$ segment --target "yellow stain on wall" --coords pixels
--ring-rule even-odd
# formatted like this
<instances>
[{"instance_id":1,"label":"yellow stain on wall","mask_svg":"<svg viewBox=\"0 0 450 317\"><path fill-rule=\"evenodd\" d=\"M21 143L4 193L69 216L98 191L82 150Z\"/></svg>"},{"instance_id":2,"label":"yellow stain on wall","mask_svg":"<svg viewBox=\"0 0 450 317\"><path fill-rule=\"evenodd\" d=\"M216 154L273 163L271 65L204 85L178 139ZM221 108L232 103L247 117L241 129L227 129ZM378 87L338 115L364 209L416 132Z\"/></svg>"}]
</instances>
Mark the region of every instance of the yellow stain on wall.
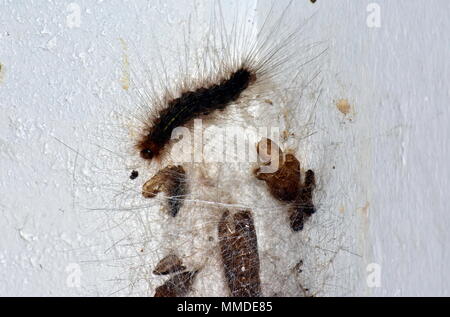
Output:
<instances>
[{"instance_id":1,"label":"yellow stain on wall","mask_svg":"<svg viewBox=\"0 0 450 317\"><path fill-rule=\"evenodd\" d=\"M4 68L3 64L0 63L0 84L3 83L4 77Z\"/></svg>"},{"instance_id":2,"label":"yellow stain on wall","mask_svg":"<svg viewBox=\"0 0 450 317\"><path fill-rule=\"evenodd\" d=\"M351 107L347 99L339 99L336 104L337 109L343 114L346 115L350 113L351 109Z\"/></svg>"},{"instance_id":3,"label":"yellow stain on wall","mask_svg":"<svg viewBox=\"0 0 450 317\"><path fill-rule=\"evenodd\" d=\"M358 209L367 219L368 215L368 212L370 205L369 201L367 201L365 205L362 207L358 208Z\"/></svg>"}]
</instances>

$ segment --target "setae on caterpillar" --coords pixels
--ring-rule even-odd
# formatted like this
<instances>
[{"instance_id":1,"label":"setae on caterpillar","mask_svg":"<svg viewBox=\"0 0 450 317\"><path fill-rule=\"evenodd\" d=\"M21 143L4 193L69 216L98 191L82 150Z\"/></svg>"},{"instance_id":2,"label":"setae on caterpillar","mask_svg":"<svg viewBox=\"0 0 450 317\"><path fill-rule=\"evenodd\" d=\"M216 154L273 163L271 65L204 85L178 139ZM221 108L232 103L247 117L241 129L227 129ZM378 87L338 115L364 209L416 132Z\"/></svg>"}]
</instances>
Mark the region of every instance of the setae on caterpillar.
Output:
<instances>
[{"instance_id":1,"label":"setae on caterpillar","mask_svg":"<svg viewBox=\"0 0 450 317\"><path fill-rule=\"evenodd\" d=\"M159 113L157 117L150 126L147 135L137 144L141 157L148 160L159 155L165 145L170 139L174 129L185 124L201 115L205 116L216 110L222 110L230 103L238 99L240 95L251 83L255 81L253 72L243 67L231 74L229 78L225 79L221 82L208 87L203 87L196 90L182 93L181 96L168 102L167 107Z\"/></svg>"},{"instance_id":2,"label":"setae on caterpillar","mask_svg":"<svg viewBox=\"0 0 450 317\"><path fill-rule=\"evenodd\" d=\"M234 19L231 26L227 26L221 1L213 1L207 35L196 52L192 53L189 46L190 34L188 39L184 45L185 55L179 56L178 65L169 76L167 69L163 70L165 86L161 88L160 79L147 78L151 92L145 93L142 103L146 105L144 113L139 116L144 124L135 143L135 147L142 159L149 160L162 157L173 136L174 130L179 127L192 125L194 119L210 119L218 112L223 113L231 104L246 105L256 98L259 100L270 99L265 97L293 88L292 85L304 65L315 59L317 55L308 56L309 51L313 50L318 43L299 46L302 25L286 25L285 21L291 19L288 13L293 1L284 6L272 3L269 11L260 24L260 29L255 28L255 22L247 20L252 13L251 6L238 5L233 13ZM289 69L292 64L298 65L295 69ZM153 64L150 68L159 68Z\"/></svg>"}]
</instances>

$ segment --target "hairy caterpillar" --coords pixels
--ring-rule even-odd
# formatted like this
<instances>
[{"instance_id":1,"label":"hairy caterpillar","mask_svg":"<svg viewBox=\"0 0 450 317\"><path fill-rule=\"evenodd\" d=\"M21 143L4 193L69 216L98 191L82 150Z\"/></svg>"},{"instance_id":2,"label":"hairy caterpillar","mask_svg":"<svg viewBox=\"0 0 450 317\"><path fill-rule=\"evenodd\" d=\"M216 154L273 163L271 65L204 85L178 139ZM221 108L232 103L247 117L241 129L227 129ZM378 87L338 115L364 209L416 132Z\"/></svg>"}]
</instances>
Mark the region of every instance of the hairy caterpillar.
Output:
<instances>
[{"instance_id":1,"label":"hairy caterpillar","mask_svg":"<svg viewBox=\"0 0 450 317\"><path fill-rule=\"evenodd\" d=\"M241 68L231 73L229 78L224 79L220 82L211 86L198 88L198 89L182 93L180 97L167 102L167 107L158 113L157 117L151 125L147 134L143 140L139 141L137 146L143 159L150 159L159 155L163 147L170 139L174 129L187 123L194 118L207 115L216 110L223 110L230 103L236 101L244 90L256 80L252 78L256 76L243 64Z\"/></svg>"},{"instance_id":2,"label":"hairy caterpillar","mask_svg":"<svg viewBox=\"0 0 450 317\"><path fill-rule=\"evenodd\" d=\"M128 94L137 93L139 99L119 105L118 115L126 131L123 138L117 137L118 125L112 126L108 120L104 149L100 154L105 156L106 167L102 167L99 178L103 196L108 189L111 197L88 209L105 213L108 225L115 232L112 250L114 265L124 269L122 276L115 279L116 284L111 288L129 295L154 295L157 288L167 282L189 281L189 287L179 286L191 296L216 295L228 296L233 293L225 276L218 232L224 209L252 210L258 243L261 283L253 294L298 296L305 295L304 284L314 294L323 290L324 273L317 272L317 267L326 265L333 254L319 255L326 252L316 248L316 240L324 247L323 238L319 233L322 225L334 229L338 222L333 215L324 213L319 223L312 221L301 233L293 233L287 225L282 212L286 207L268 194L263 185L251 174L256 162L248 160L247 153L236 152L237 161L210 162L206 149L198 162L192 162L190 153L168 145L167 138L174 131L171 121L178 111L168 111L167 106L181 105L179 98L190 98L201 89L210 89L224 83L240 70L248 48L263 47L252 54L253 63L263 62L242 92L226 98L229 102L212 102L215 108L206 114L202 111L183 113L184 119L178 122L189 126L193 118L203 118L205 122L203 144L221 154L215 147L222 142L220 128L230 127L235 131L242 128L251 135L254 127L276 127L275 135L257 134L246 141L249 150L255 150L260 137L270 137L283 147L295 152L301 162L317 171L320 179L324 174L323 162L314 158L322 156L321 149L308 139L315 127L314 116L320 94L319 67L314 63L324 50L318 43L303 42L302 33L303 20L296 21L289 17L296 3L269 3L267 12L258 12L259 20L251 16L252 10L235 2L214 2L206 20L207 30L212 32L199 40L183 38L184 47L174 53L174 60L156 59L142 72L153 76L137 76L138 69L130 73L145 83L142 89L133 90L137 85L133 76ZM190 191L180 208L164 214L158 211L173 198L171 193L146 200L144 185L168 167L182 165L188 177ZM195 269L195 280L171 277L168 281L152 274L158 260L174 253L178 254L185 268ZM143 157L143 151L155 126L158 133L156 148L148 157ZM315 205L320 210L323 199L322 183L319 179ZM304 262L301 277L294 269L300 261ZM200 27L188 18L186 25L193 28ZM152 163L154 157L159 156L158 164L148 165L150 155ZM110 159L115 153L118 159L109 167ZM264 60L265 49L272 53ZM216 14L226 8L231 9L226 13ZM217 120L210 121L211 115L215 115ZM126 169L125 175L116 172Z\"/></svg>"},{"instance_id":3,"label":"hairy caterpillar","mask_svg":"<svg viewBox=\"0 0 450 317\"><path fill-rule=\"evenodd\" d=\"M165 87L161 85L160 79L146 78L150 91L142 95L142 103L146 105L144 111L139 116L143 126L135 128L137 136L135 146L141 158L148 160L161 157L174 137L174 130L183 126L191 126L195 118L210 120L218 111L222 113L233 104L239 108L253 100L265 100L270 103L270 96L288 89L297 78L302 66L314 59L316 55L308 55L318 43L298 46L302 24L294 24L288 27L284 22L290 18L288 12L292 4L278 5L272 3L268 14L260 23L259 29L255 27L255 21L247 20L253 14L251 6L237 5L233 10L234 19L229 26L225 24L226 19L221 1L213 1L212 10L206 38L202 39L198 51L191 51L188 45L194 43L183 43L186 51L180 56L174 71L170 69L163 69ZM289 69L287 60L297 65L297 69ZM156 65L152 60L149 67L159 69L162 65ZM191 40L190 34L187 34L187 41ZM222 115L221 119L226 119L226 115ZM303 52L295 51L299 49Z\"/></svg>"}]
</instances>

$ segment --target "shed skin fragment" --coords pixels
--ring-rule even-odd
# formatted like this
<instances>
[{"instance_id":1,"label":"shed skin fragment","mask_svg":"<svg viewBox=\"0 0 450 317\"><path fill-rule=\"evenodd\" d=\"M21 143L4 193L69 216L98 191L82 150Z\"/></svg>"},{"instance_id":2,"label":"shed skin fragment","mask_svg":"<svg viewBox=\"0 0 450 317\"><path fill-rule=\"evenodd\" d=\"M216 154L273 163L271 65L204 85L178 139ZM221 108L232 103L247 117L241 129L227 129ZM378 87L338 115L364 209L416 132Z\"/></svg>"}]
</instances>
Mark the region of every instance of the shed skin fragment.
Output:
<instances>
[{"instance_id":1,"label":"shed skin fragment","mask_svg":"<svg viewBox=\"0 0 450 317\"><path fill-rule=\"evenodd\" d=\"M295 231L299 231L303 229L303 222L316 211L313 201L313 192L315 188L315 173L311 170L306 171L304 182L301 182L301 174L300 163L294 155L289 153L285 155L273 141L263 138L257 145L258 156L262 159L264 165L270 164L269 158L271 150L278 150L280 166L276 172L272 173L262 173L260 167L254 171L256 178L265 181L271 195L277 200L290 204L288 209L291 228Z\"/></svg>"},{"instance_id":2,"label":"shed skin fragment","mask_svg":"<svg viewBox=\"0 0 450 317\"><path fill-rule=\"evenodd\" d=\"M308 170L305 174L305 178L304 183L300 191L299 195L292 206L291 206L289 211L290 215L291 228L295 231L299 231L303 229L304 221L314 213L317 212L313 202L313 192L315 188L315 176L313 170Z\"/></svg>"},{"instance_id":3,"label":"shed skin fragment","mask_svg":"<svg viewBox=\"0 0 450 317\"><path fill-rule=\"evenodd\" d=\"M197 275L198 271L193 271L191 272L185 272L177 274L172 277L168 280L162 285L156 288L154 297L184 297L188 294L191 289L194 280L196 275Z\"/></svg>"},{"instance_id":4,"label":"shed skin fragment","mask_svg":"<svg viewBox=\"0 0 450 317\"><path fill-rule=\"evenodd\" d=\"M153 274L158 275L165 275L174 273L182 271L186 269L186 268L182 263L181 259L177 256L174 254L169 254L169 255L160 260L153 272Z\"/></svg>"},{"instance_id":5,"label":"shed skin fragment","mask_svg":"<svg viewBox=\"0 0 450 317\"><path fill-rule=\"evenodd\" d=\"M298 197L300 190L300 164L298 160L291 154L286 154L284 161L277 171L274 173L259 173L255 176L259 179L265 181L272 196L278 200L286 202L294 201Z\"/></svg>"},{"instance_id":6,"label":"shed skin fragment","mask_svg":"<svg viewBox=\"0 0 450 317\"><path fill-rule=\"evenodd\" d=\"M231 215L229 211L225 210L218 225L218 233L220 250L226 282L230 291L232 297L257 297L261 296L260 267L256 233L251 212L248 210L243 210Z\"/></svg>"},{"instance_id":7,"label":"shed skin fragment","mask_svg":"<svg viewBox=\"0 0 450 317\"><path fill-rule=\"evenodd\" d=\"M174 166L170 165L161 170L143 185L142 195L146 198L154 198L158 193L162 192L167 196L168 210L170 214L174 217L177 215L183 204L183 200L187 193L187 187L186 174L184 168L181 166Z\"/></svg>"}]
</instances>

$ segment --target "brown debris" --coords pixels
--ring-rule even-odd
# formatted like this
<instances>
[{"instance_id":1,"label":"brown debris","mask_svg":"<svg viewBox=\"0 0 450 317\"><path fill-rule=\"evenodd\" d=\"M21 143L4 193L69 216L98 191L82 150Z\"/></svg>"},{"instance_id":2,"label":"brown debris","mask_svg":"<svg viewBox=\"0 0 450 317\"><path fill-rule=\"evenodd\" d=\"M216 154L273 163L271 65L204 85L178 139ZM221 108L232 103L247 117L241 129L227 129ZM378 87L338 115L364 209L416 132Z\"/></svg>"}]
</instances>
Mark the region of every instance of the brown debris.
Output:
<instances>
[{"instance_id":1,"label":"brown debris","mask_svg":"<svg viewBox=\"0 0 450 317\"><path fill-rule=\"evenodd\" d=\"M184 297L188 294L191 289L194 279L198 272L197 270L192 272L185 272L177 274L172 277L168 280L162 285L156 288L156 291L154 297Z\"/></svg>"},{"instance_id":2,"label":"brown debris","mask_svg":"<svg viewBox=\"0 0 450 317\"><path fill-rule=\"evenodd\" d=\"M153 274L158 275L165 275L182 271L186 269L187 268L183 265L181 260L177 255L173 254L169 254L169 255L160 260L153 272Z\"/></svg>"},{"instance_id":3,"label":"brown debris","mask_svg":"<svg viewBox=\"0 0 450 317\"><path fill-rule=\"evenodd\" d=\"M279 154L278 158L279 166L278 170L272 173L263 173L261 168L256 169L254 173L257 178L265 181L268 187L270 194L276 199L290 204L289 211L291 227L295 232L303 229L304 220L316 211L313 201L313 192L315 188L315 176L312 170L306 171L303 184L301 181L301 174L300 163L296 157L292 154L288 154L284 155L281 149L272 141L268 139L262 139L257 145L257 149L259 157L264 163L261 165L267 166L271 163L270 158L270 154L272 150L278 150Z\"/></svg>"},{"instance_id":4,"label":"brown debris","mask_svg":"<svg viewBox=\"0 0 450 317\"><path fill-rule=\"evenodd\" d=\"M142 195L146 198L154 198L158 193L163 192L167 197L169 213L174 217L177 215L182 206L184 198L187 193L186 173L182 166L171 166L166 167L160 171L143 185Z\"/></svg>"}]
</instances>

